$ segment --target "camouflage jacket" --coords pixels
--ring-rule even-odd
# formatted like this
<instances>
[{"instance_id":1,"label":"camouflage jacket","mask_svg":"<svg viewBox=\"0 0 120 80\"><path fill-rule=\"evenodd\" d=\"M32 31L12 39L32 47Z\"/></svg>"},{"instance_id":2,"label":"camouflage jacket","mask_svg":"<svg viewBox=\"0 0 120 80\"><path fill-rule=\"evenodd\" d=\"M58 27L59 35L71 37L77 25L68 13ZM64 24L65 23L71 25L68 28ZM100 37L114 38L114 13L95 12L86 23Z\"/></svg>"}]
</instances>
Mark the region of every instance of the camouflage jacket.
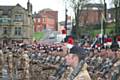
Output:
<instances>
[{"instance_id":1,"label":"camouflage jacket","mask_svg":"<svg viewBox=\"0 0 120 80\"><path fill-rule=\"evenodd\" d=\"M74 80L91 80L90 76L87 70L87 64L85 63L82 69L79 73L75 78ZM69 80L68 77L71 73L73 70L70 66L65 72L60 80Z\"/></svg>"}]
</instances>

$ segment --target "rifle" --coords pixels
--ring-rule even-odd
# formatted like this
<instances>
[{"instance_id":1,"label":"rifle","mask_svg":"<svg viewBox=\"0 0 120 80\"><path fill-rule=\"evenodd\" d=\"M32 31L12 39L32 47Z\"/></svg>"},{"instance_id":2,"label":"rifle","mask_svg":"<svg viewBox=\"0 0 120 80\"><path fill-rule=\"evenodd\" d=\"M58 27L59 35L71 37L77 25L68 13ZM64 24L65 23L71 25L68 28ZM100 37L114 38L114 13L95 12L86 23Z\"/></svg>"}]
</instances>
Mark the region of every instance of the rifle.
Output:
<instances>
[{"instance_id":1,"label":"rifle","mask_svg":"<svg viewBox=\"0 0 120 80\"><path fill-rule=\"evenodd\" d=\"M68 66L66 62L64 62L58 66L60 67L58 68L53 76L50 77L53 77L49 80L59 80L62 76L63 72L64 73Z\"/></svg>"}]
</instances>

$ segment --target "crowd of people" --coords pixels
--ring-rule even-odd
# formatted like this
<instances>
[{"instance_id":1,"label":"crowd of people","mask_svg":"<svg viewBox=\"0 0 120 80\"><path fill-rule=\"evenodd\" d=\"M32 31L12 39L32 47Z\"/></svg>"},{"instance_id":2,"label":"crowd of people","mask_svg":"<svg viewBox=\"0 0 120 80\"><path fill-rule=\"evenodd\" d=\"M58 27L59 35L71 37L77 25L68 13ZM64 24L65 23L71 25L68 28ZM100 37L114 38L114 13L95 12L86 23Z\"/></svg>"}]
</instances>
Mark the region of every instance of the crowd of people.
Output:
<instances>
[{"instance_id":1,"label":"crowd of people","mask_svg":"<svg viewBox=\"0 0 120 80\"><path fill-rule=\"evenodd\" d=\"M3 55L7 55L7 57L4 56L5 61L7 61L8 57L8 55L11 51L13 57L16 57L15 61L12 59L13 63L15 62L15 64L12 65L17 65L19 64L19 62L20 58L22 53L25 52L27 53L29 59L28 64L29 62L29 80L48 80L50 75L55 75L54 73L58 74L56 72L57 68L58 70L59 65L65 62L66 56L69 52L67 48L66 48L64 43L51 43L53 44L47 43L40 43L36 42L32 44L30 44L18 43L6 45L5 44L3 48L1 44L0 50L1 49L3 53ZM114 50L113 50L109 48L106 49L103 48L99 49L89 49L91 50L84 49L89 53L84 54L85 56L84 60L87 64L87 68L86 68L91 79L92 80L120 80L120 49ZM17 72L18 67L19 66L15 67L17 68L16 70ZM18 62L16 62L16 59L17 59ZM6 63L7 62L3 63L6 64ZM61 76L63 75L61 74L60 74ZM80 45L79 47L81 47ZM17 75L19 75L18 73Z\"/></svg>"}]
</instances>

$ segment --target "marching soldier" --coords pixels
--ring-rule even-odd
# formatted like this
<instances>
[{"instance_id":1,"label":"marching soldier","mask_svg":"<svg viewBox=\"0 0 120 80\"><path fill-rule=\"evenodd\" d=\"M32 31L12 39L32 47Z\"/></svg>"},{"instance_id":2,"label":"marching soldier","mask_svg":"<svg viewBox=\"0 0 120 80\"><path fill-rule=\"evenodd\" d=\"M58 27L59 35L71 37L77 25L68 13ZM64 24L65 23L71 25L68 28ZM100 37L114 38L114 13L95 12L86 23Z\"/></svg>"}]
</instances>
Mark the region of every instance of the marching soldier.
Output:
<instances>
[{"instance_id":1,"label":"marching soldier","mask_svg":"<svg viewBox=\"0 0 120 80\"><path fill-rule=\"evenodd\" d=\"M0 52L0 80L2 79L2 75L3 63L3 53L1 49Z\"/></svg>"},{"instance_id":2,"label":"marching soldier","mask_svg":"<svg viewBox=\"0 0 120 80\"><path fill-rule=\"evenodd\" d=\"M27 51L25 51L22 53L21 60L22 64L21 62L23 77L22 75L22 80L29 80L29 58L27 53L29 52Z\"/></svg>"},{"instance_id":3,"label":"marching soldier","mask_svg":"<svg viewBox=\"0 0 120 80\"><path fill-rule=\"evenodd\" d=\"M12 52L9 52L8 55L7 60L8 66L8 70L9 80L13 80L13 57Z\"/></svg>"},{"instance_id":4,"label":"marching soldier","mask_svg":"<svg viewBox=\"0 0 120 80\"><path fill-rule=\"evenodd\" d=\"M67 63L67 66L60 67L62 68L57 71L55 75L59 73L60 75L54 76L50 76L49 80L87 80L91 80L90 76L87 70L87 65L84 59L85 58L85 54L87 54L85 50L84 49L77 46L73 46L70 50L69 55L68 53L65 57L65 62L66 60L65 66ZM57 79L55 78L59 76L62 75L62 77L59 79L60 78ZM67 67L68 68L63 68L63 67ZM65 73L64 71L65 69ZM62 74L63 72L63 75Z\"/></svg>"}]
</instances>

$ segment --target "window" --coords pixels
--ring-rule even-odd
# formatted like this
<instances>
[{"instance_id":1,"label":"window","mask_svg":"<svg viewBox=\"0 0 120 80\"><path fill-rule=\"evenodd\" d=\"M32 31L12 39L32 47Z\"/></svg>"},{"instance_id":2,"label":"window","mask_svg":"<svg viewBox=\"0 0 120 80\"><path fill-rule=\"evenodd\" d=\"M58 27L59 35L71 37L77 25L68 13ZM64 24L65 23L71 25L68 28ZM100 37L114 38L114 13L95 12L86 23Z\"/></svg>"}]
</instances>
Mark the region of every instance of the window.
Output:
<instances>
[{"instance_id":1,"label":"window","mask_svg":"<svg viewBox=\"0 0 120 80\"><path fill-rule=\"evenodd\" d=\"M0 23L2 23L2 18L0 18Z\"/></svg>"},{"instance_id":2,"label":"window","mask_svg":"<svg viewBox=\"0 0 120 80\"><path fill-rule=\"evenodd\" d=\"M9 18L0 18L0 22L2 23L6 23L11 22L11 19Z\"/></svg>"},{"instance_id":3,"label":"window","mask_svg":"<svg viewBox=\"0 0 120 80\"><path fill-rule=\"evenodd\" d=\"M110 20L112 17L112 16L109 12L108 17Z\"/></svg>"},{"instance_id":4,"label":"window","mask_svg":"<svg viewBox=\"0 0 120 80\"><path fill-rule=\"evenodd\" d=\"M43 17L43 21L45 24L45 17Z\"/></svg>"},{"instance_id":5,"label":"window","mask_svg":"<svg viewBox=\"0 0 120 80\"><path fill-rule=\"evenodd\" d=\"M4 18L3 17L3 21L2 19L3 23L7 23L8 21L8 19Z\"/></svg>"},{"instance_id":6,"label":"window","mask_svg":"<svg viewBox=\"0 0 120 80\"><path fill-rule=\"evenodd\" d=\"M45 23L44 28L46 31L46 25Z\"/></svg>"},{"instance_id":7,"label":"window","mask_svg":"<svg viewBox=\"0 0 120 80\"><path fill-rule=\"evenodd\" d=\"M3 13L2 9L1 11L0 9L0 15L4 14Z\"/></svg>"},{"instance_id":8,"label":"window","mask_svg":"<svg viewBox=\"0 0 120 80\"><path fill-rule=\"evenodd\" d=\"M7 34L8 30L7 27L3 27L3 34Z\"/></svg>"},{"instance_id":9,"label":"window","mask_svg":"<svg viewBox=\"0 0 120 80\"><path fill-rule=\"evenodd\" d=\"M15 20L20 21L22 20L22 15L15 15Z\"/></svg>"},{"instance_id":10,"label":"window","mask_svg":"<svg viewBox=\"0 0 120 80\"><path fill-rule=\"evenodd\" d=\"M37 31L40 31L40 25L37 25Z\"/></svg>"},{"instance_id":11,"label":"window","mask_svg":"<svg viewBox=\"0 0 120 80\"><path fill-rule=\"evenodd\" d=\"M40 22L40 18L38 18L38 22Z\"/></svg>"},{"instance_id":12,"label":"window","mask_svg":"<svg viewBox=\"0 0 120 80\"><path fill-rule=\"evenodd\" d=\"M21 27L15 27L15 35L21 35Z\"/></svg>"},{"instance_id":13,"label":"window","mask_svg":"<svg viewBox=\"0 0 120 80\"><path fill-rule=\"evenodd\" d=\"M34 22L36 22L36 19L34 17Z\"/></svg>"}]
</instances>

